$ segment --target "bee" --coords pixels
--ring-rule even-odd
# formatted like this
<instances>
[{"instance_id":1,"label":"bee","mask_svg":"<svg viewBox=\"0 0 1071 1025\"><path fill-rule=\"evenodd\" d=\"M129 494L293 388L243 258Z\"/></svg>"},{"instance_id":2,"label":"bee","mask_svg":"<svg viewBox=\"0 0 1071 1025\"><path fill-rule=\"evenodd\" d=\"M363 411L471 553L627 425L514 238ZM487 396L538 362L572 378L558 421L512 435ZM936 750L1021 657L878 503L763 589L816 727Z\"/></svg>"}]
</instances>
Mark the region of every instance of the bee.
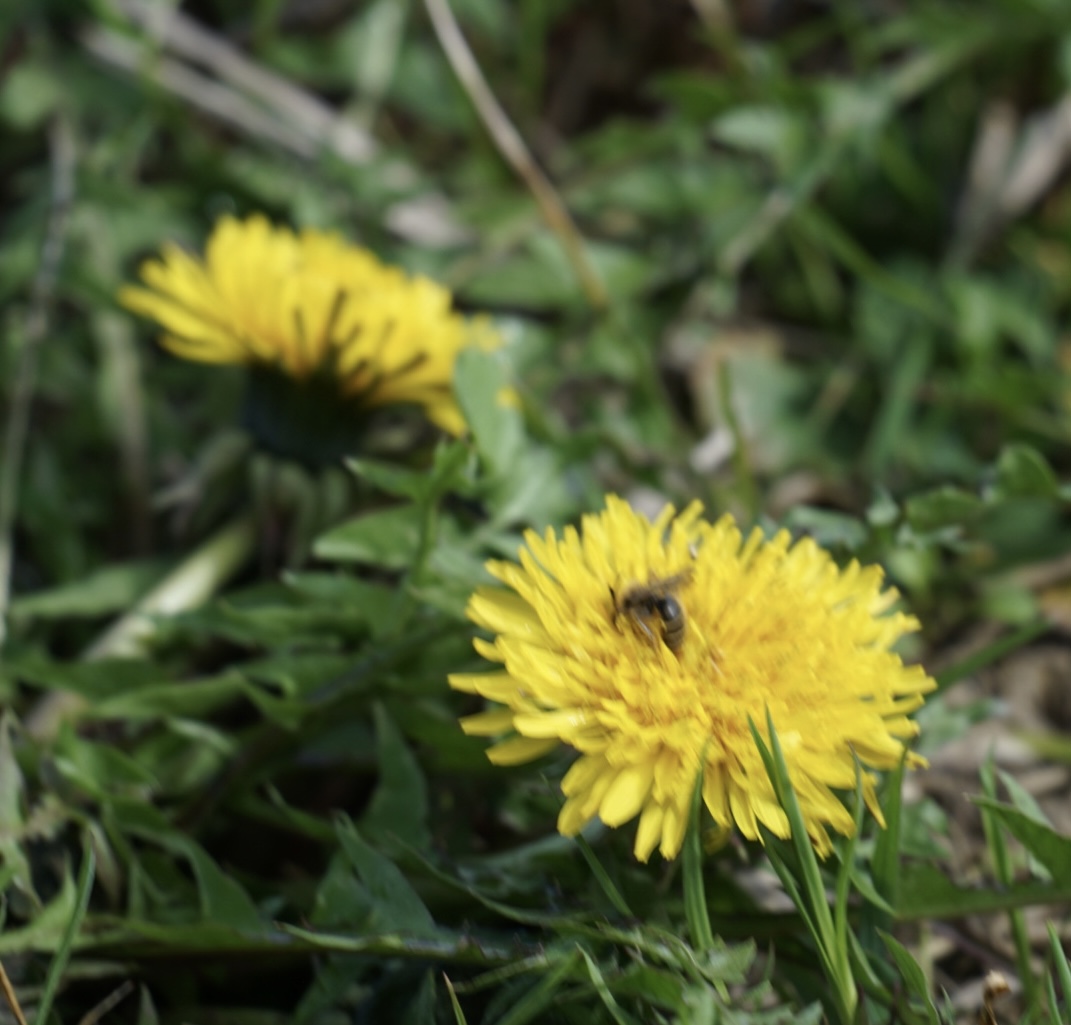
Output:
<instances>
[{"instance_id":1,"label":"bee","mask_svg":"<svg viewBox=\"0 0 1071 1025\"><path fill-rule=\"evenodd\" d=\"M666 578L653 578L645 584L639 583L631 585L618 596L611 587L615 611L615 619L620 616L628 616L656 645L660 637L673 654L678 654L683 646L687 622L684 608L676 596L676 591L690 579L691 571L687 570ZM659 625L659 636L652 630L651 624L656 619Z\"/></svg>"}]
</instances>

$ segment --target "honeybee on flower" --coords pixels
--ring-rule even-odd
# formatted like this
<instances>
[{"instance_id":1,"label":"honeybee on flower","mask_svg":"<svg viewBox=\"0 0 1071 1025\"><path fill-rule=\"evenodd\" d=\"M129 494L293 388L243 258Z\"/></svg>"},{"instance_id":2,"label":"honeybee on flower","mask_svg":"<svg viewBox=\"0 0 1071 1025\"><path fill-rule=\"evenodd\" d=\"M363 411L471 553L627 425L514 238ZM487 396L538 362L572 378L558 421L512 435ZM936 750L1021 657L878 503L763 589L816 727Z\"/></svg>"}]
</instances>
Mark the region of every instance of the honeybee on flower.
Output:
<instances>
[{"instance_id":1,"label":"honeybee on flower","mask_svg":"<svg viewBox=\"0 0 1071 1025\"><path fill-rule=\"evenodd\" d=\"M745 538L729 515L710 524L696 502L679 514L667 507L652 523L613 495L602 510L563 532L527 533L517 562L493 561L487 567L503 586L479 588L469 601L468 618L495 636L475 639L476 651L500 668L494 672L453 674L453 688L485 697L493 708L461 720L466 733L497 738L487 755L497 764L525 763L563 744L578 752L561 785L566 798L557 823L562 834L573 835L596 816L613 828L639 816L634 852L644 862L657 846L667 859L680 853L696 781L700 776L703 800L715 823L756 839L760 823L776 835L787 836L789 828L752 737L750 721L764 731L768 710L776 728L811 840L821 855L831 851L830 829L850 836L855 821L837 792L854 790L859 759L864 800L880 821L874 770L893 769L905 756L905 740L918 733L910 715L936 685L921 667L905 665L892 648L900 637L919 628L917 619L891 608L899 595L883 585L882 570L853 563L842 569L809 537L793 542L786 530L768 540L757 528ZM643 628L622 628L622 605L643 613ZM616 592L621 580L645 582L646 590ZM923 765L921 757L907 751L907 765Z\"/></svg>"}]
</instances>

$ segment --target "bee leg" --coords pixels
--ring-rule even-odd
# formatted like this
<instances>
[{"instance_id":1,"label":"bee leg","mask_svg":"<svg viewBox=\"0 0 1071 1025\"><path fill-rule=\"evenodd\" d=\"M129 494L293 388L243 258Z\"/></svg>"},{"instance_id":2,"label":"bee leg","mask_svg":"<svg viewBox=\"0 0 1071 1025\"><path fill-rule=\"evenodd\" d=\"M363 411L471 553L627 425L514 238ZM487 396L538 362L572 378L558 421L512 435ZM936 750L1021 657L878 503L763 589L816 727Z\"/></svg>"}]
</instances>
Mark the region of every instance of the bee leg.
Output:
<instances>
[{"instance_id":1,"label":"bee leg","mask_svg":"<svg viewBox=\"0 0 1071 1025\"><path fill-rule=\"evenodd\" d=\"M646 621L636 615L634 621L648 638L655 647L658 647L661 640L650 627Z\"/></svg>"}]
</instances>

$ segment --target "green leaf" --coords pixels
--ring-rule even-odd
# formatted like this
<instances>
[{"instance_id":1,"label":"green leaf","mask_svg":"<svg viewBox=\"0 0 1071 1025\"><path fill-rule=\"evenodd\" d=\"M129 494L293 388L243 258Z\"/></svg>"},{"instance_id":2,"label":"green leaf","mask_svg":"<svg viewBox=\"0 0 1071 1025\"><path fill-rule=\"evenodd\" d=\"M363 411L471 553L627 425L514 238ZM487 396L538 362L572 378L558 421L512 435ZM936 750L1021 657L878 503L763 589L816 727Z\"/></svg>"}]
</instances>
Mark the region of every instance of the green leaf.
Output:
<instances>
[{"instance_id":1,"label":"green leaf","mask_svg":"<svg viewBox=\"0 0 1071 1025\"><path fill-rule=\"evenodd\" d=\"M259 933L267 926L252 900L236 880L222 871L216 863L200 845L190 837L172 829L164 816L155 808L133 801L116 801L111 807L118 825L126 832L139 837L181 856L189 862L197 882L202 920L228 927L240 932Z\"/></svg>"},{"instance_id":2,"label":"green leaf","mask_svg":"<svg viewBox=\"0 0 1071 1025\"><path fill-rule=\"evenodd\" d=\"M198 844L186 837L172 837L164 845L170 845L189 860L197 879L203 917L209 921L230 926L237 930L257 932L261 930L264 924L256 907L246 892L236 880L222 871L213 859Z\"/></svg>"},{"instance_id":3,"label":"green leaf","mask_svg":"<svg viewBox=\"0 0 1071 1025\"><path fill-rule=\"evenodd\" d=\"M137 687L98 702L89 710L89 714L99 719L122 719L131 720L152 719L169 716L203 717L233 701L247 692L249 685L237 671L229 671L219 676L201 680L190 680Z\"/></svg>"},{"instance_id":4,"label":"green leaf","mask_svg":"<svg viewBox=\"0 0 1071 1025\"><path fill-rule=\"evenodd\" d=\"M406 505L364 514L348 521L320 536L314 544L314 553L319 558L332 561L364 563L390 569L403 570L411 565L417 553L424 516L422 510L414 505Z\"/></svg>"},{"instance_id":5,"label":"green leaf","mask_svg":"<svg viewBox=\"0 0 1071 1025\"><path fill-rule=\"evenodd\" d=\"M469 492L473 491L471 479L464 472L473 457L469 445L462 441L440 442L435 450L431 468L415 470L388 463L362 458L347 459L346 464L357 477L388 494L418 503L448 491Z\"/></svg>"},{"instance_id":6,"label":"green leaf","mask_svg":"<svg viewBox=\"0 0 1071 1025\"><path fill-rule=\"evenodd\" d=\"M0 717L0 864L6 869L17 888L37 904L37 899L33 883L31 866L20 842L24 829L25 781L14 753L11 736L13 716L6 710Z\"/></svg>"},{"instance_id":7,"label":"green leaf","mask_svg":"<svg viewBox=\"0 0 1071 1025\"><path fill-rule=\"evenodd\" d=\"M813 142L809 127L800 115L783 107L739 106L715 120L712 129L714 137L724 143L744 151L761 155L770 159L782 174L790 173Z\"/></svg>"},{"instance_id":8,"label":"green leaf","mask_svg":"<svg viewBox=\"0 0 1071 1025\"><path fill-rule=\"evenodd\" d=\"M246 662L241 665L241 674L249 680L272 685L288 696L303 696L313 694L330 681L350 671L353 666L353 655L349 653L336 653L314 650L309 652L279 653L266 658Z\"/></svg>"},{"instance_id":9,"label":"green leaf","mask_svg":"<svg viewBox=\"0 0 1071 1025\"><path fill-rule=\"evenodd\" d=\"M1019 497L1032 497L1055 498L1059 492L1059 483L1050 465L1036 449L1026 445L1018 444L1005 447L998 458L996 469L997 477L994 486L995 495L1002 498Z\"/></svg>"},{"instance_id":10,"label":"green leaf","mask_svg":"<svg viewBox=\"0 0 1071 1025\"><path fill-rule=\"evenodd\" d=\"M958 918L973 914L987 914L1040 904L1065 902L1071 900L1071 885L1053 885L1034 882L1013 884L1007 887L958 887L936 867L926 864L906 863L902 869L899 902L896 909L898 921L933 920L943 918Z\"/></svg>"},{"instance_id":11,"label":"green leaf","mask_svg":"<svg viewBox=\"0 0 1071 1025\"><path fill-rule=\"evenodd\" d=\"M493 473L505 474L520 454L524 443L524 434L520 414L504 396L508 384L499 358L494 354L471 348L460 352L455 369L455 390L466 420L473 433L478 450L487 462Z\"/></svg>"},{"instance_id":12,"label":"green leaf","mask_svg":"<svg viewBox=\"0 0 1071 1025\"><path fill-rule=\"evenodd\" d=\"M660 969L650 964L639 963L628 966L615 980L615 989L619 996L639 998L655 1006L676 1012L681 1016L687 1011L686 1002L686 973L675 965L673 970Z\"/></svg>"},{"instance_id":13,"label":"green leaf","mask_svg":"<svg viewBox=\"0 0 1071 1025\"><path fill-rule=\"evenodd\" d=\"M1006 771L998 770L997 774L1007 790L1011 802L1021 812L1031 818L1046 825L1052 825L1048 821L1041 806L1035 798L1016 778Z\"/></svg>"},{"instance_id":14,"label":"green leaf","mask_svg":"<svg viewBox=\"0 0 1071 1025\"><path fill-rule=\"evenodd\" d=\"M392 933L405 933L418 937L430 937L437 934L438 930L430 913L415 891L395 864L366 843L349 820L341 816L337 824L338 837L348 861L368 890L374 904L374 913L368 929Z\"/></svg>"},{"instance_id":15,"label":"green leaf","mask_svg":"<svg viewBox=\"0 0 1071 1025\"><path fill-rule=\"evenodd\" d=\"M159 635L172 645L190 645L206 638L224 638L249 647L290 648L314 645L319 648L332 647L346 640L363 638L368 633L368 625L342 605L299 603L293 593L280 600L268 599L262 604L244 600L247 596L241 594L223 598L194 612L185 614L159 626Z\"/></svg>"},{"instance_id":16,"label":"green leaf","mask_svg":"<svg viewBox=\"0 0 1071 1025\"><path fill-rule=\"evenodd\" d=\"M59 947L71 921L78 915L79 894L69 866L65 866L60 890L44 906L27 925L16 929L8 928L0 933L0 955L11 953L17 954L35 951L54 953Z\"/></svg>"},{"instance_id":17,"label":"green leaf","mask_svg":"<svg viewBox=\"0 0 1071 1025\"><path fill-rule=\"evenodd\" d=\"M463 294L466 301L475 305L537 309L587 310L588 306L582 287L556 236L542 229L528 232L524 246L504 254L494 254L494 259L486 261L466 280ZM619 299L643 290L660 269L646 255L626 246L589 241L585 243L585 252L610 293Z\"/></svg>"},{"instance_id":18,"label":"green leaf","mask_svg":"<svg viewBox=\"0 0 1071 1025\"><path fill-rule=\"evenodd\" d=\"M361 819L360 826L363 833L374 837L385 833L395 835L409 846L419 850L429 849L431 837L428 825L428 805L425 779L419 763L410 750L393 720L381 704L376 703L374 709L378 750L379 782L368 807Z\"/></svg>"},{"instance_id":19,"label":"green leaf","mask_svg":"<svg viewBox=\"0 0 1071 1025\"><path fill-rule=\"evenodd\" d=\"M433 456L431 468L427 475L431 485L431 494L436 497L440 497L450 492L466 495L475 495L479 491L475 480L477 464L470 444L465 441L443 441L436 446Z\"/></svg>"},{"instance_id":20,"label":"green leaf","mask_svg":"<svg viewBox=\"0 0 1071 1025\"><path fill-rule=\"evenodd\" d=\"M54 762L57 771L75 786L87 792L100 801L110 794L138 789L147 796L159 786L156 776L137 760L115 747L94 742L76 735L71 723L65 723L56 744Z\"/></svg>"},{"instance_id":21,"label":"green leaf","mask_svg":"<svg viewBox=\"0 0 1071 1025\"><path fill-rule=\"evenodd\" d=\"M567 493L563 483L561 462L557 456L545 450L529 449L510 468L508 473L491 482L486 498L493 511L492 528L499 528L520 524L538 528L559 518L573 506L573 500Z\"/></svg>"},{"instance_id":22,"label":"green leaf","mask_svg":"<svg viewBox=\"0 0 1071 1025\"><path fill-rule=\"evenodd\" d=\"M978 496L959 488L949 485L909 499L906 503L905 510L908 522L917 531L924 533L972 522L980 516L984 509L984 504Z\"/></svg>"},{"instance_id":23,"label":"green leaf","mask_svg":"<svg viewBox=\"0 0 1071 1025\"><path fill-rule=\"evenodd\" d=\"M856 517L826 509L799 505L789 510L784 519L783 525L795 534L805 533L811 536L823 547L844 546L849 552L857 550L868 540L868 532L865 525Z\"/></svg>"},{"instance_id":24,"label":"green leaf","mask_svg":"<svg viewBox=\"0 0 1071 1025\"><path fill-rule=\"evenodd\" d=\"M442 930L428 936L400 936L395 928L383 933L368 932L328 933L283 924L269 939L277 945L281 935L296 940L293 949L346 954L358 954L374 956L396 956L401 953L410 958L420 958L443 963L453 960L472 965L492 966L511 965L524 958L543 959L546 955L545 949L515 936L507 939L490 936L475 944L470 932L452 933Z\"/></svg>"},{"instance_id":25,"label":"green leaf","mask_svg":"<svg viewBox=\"0 0 1071 1025\"><path fill-rule=\"evenodd\" d=\"M60 662L35 655L30 655L23 658L12 658L6 661L2 672L17 678L23 683L58 691L68 690L87 698L90 702L113 695L119 696L130 691L160 681L161 669L150 662L137 659L104 659L97 661Z\"/></svg>"},{"instance_id":26,"label":"green leaf","mask_svg":"<svg viewBox=\"0 0 1071 1025\"><path fill-rule=\"evenodd\" d=\"M344 572L313 572L287 573L284 578L287 584L303 598L313 600L322 609L326 606L349 617L353 624L365 624L375 637L381 637L396 621L393 599L397 589L389 585L361 579Z\"/></svg>"},{"instance_id":27,"label":"green leaf","mask_svg":"<svg viewBox=\"0 0 1071 1025\"><path fill-rule=\"evenodd\" d=\"M896 524L900 517L900 508L895 499L884 490L880 489L866 510L866 521L872 527L878 529L890 527Z\"/></svg>"},{"instance_id":28,"label":"green leaf","mask_svg":"<svg viewBox=\"0 0 1071 1025\"><path fill-rule=\"evenodd\" d=\"M5 76L0 94L0 118L14 128L28 130L40 124L59 106L65 97L66 85L71 81L56 73L54 69L43 63L25 56L15 64Z\"/></svg>"},{"instance_id":29,"label":"green leaf","mask_svg":"<svg viewBox=\"0 0 1071 1025\"><path fill-rule=\"evenodd\" d=\"M921 968L910 952L891 935L884 933L879 933L899 970L908 992L922 1003L927 1022L931 1025L940 1025L940 1019L930 996L926 978Z\"/></svg>"},{"instance_id":30,"label":"green leaf","mask_svg":"<svg viewBox=\"0 0 1071 1025\"><path fill-rule=\"evenodd\" d=\"M124 611L165 575L168 566L160 560L107 566L74 582L20 596L12 601L11 612L14 617L43 619L100 617Z\"/></svg>"},{"instance_id":31,"label":"green leaf","mask_svg":"<svg viewBox=\"0 0 1071 1025\"><path fill-rule=\"evenodd\" d=\"M885 1003L889 1002L890 993L887 983L889 976L887 960L880 945L880 932L875 929L869 937L872 949L863 946L859 933L849 929L847 937L853 974L861 991L866 993Z\"/></svg>"},{"instance_id":32,"label":"green leaf","mask_svg":"<svg viewBox=\"0 0 1071 1025\"><path fill-rule=\"evenodd\" d=\"M1071 888L1071 838L1056 832L1051 826L1027 814L1019 809L985 797L976 797L973 802L991 812L1051 874L1055 884L1062 888Z\"/></svg>"}]
</instances>

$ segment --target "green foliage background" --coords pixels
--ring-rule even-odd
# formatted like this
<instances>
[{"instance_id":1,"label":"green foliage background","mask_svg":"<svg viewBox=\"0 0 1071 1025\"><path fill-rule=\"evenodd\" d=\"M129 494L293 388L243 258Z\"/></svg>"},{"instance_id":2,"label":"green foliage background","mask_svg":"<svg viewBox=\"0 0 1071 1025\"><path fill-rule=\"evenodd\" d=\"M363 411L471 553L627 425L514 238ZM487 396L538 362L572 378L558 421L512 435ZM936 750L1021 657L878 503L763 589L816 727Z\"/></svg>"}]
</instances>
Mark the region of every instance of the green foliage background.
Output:
<instances>
[{"instance_id":1,"label":"green foliage background","mask_svg":"<svg viewBox=\"0 0 1071 1025\"><path fill-rule=\"evenodd\" d=\"M905 0L892 4L734 5L595 0L459 0L452 6L489 83L569 209L608 301L592 302L558 237L496 149L452 73L422 5L401 0L344 3L316 12L274 1L190 3L185 12L276 77L265 91L228 80L205 54L174 52L132 15L154 5L48 2L0 14L0 300L4 304L0 380L9 409L28 382L33 408L8 530L15 554L0 677L0 959L38 1020L75 1021L128 978L136 988L105 1020L276 1022L807 1022L837 1013L802 914L761 911L737 874L762 853L737 846L705 860L699 872L716 942L701 940L680 866L634 864L630 828L566 841L553 832L565 754L534 769L497 770L456 724L467 702L446 690L445 674L477 666L463 609L488 557L515 555L523 529L572 521L611 491L703 500L710 511L812 533L841 557L882 562L926 628L913 657L933 657L974 623L997 623L1010 639L942 676L944 686L1042 632L1037 598L1014 570L1067 553L1071 197L1063 175L1018 206L1008 184L1071 91L1071 6L1063 0ZM199 249L217 216L257 211L281 222L333 229L453 288L460 308L492 312L508 342L500 354L463 358L455 382L473 437L429 445L379 436L342 469L317 475L253 455L237 428L242 373L184 363L158 351L113 296L165 239ZM1032 869L968 891L951 878L929 805L911 806L851 850L863 1021L948 1021L909 952L881 930L1071 897L1068 846L1021 794L988 780L991 819L1033 853ZM191 559L233 558L225 530L253 510L259 549L206 605L162 619L136 657L85 657L110 620ZM340 151L288 107L287 83L321 99L369 147ZM178 66L202 100L218 88L241 116L232 124L175 93ZM926 712L922 751L964 722L937 700ZM1004 124L1011 135L993 170L977 154ZM1030 1020L1059 1013L1039 979ZM60 246L54 283L47 281L49 224ZM507 382L519 392L519 409L494 401ZM728 458L703 455L717 438Z\"/></svg>"}]
</instances>

